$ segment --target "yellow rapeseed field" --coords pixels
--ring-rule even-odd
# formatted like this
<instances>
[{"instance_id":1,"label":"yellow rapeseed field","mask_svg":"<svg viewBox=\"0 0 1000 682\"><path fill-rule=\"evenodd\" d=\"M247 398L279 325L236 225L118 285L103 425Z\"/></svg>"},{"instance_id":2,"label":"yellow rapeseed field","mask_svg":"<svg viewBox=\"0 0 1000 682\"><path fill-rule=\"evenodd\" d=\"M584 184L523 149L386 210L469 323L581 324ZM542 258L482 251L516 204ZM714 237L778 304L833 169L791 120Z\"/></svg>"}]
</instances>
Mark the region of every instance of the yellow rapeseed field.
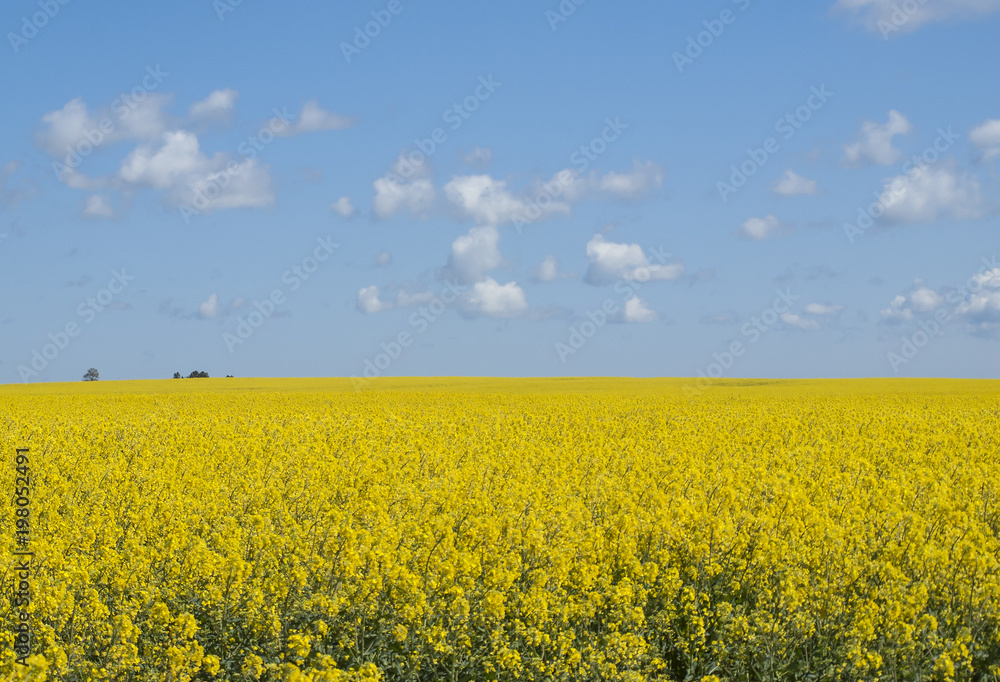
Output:
<instances>
[{"instance_id":1,"label":"yellow rapeseed field","mask_svg":"<svg viewBox=\"0 0 1000 682\"><path fill-rule=\"evenodd\" d=\"M403 379L374 381L358 393L347 380L184 379L163 381L0 386L4 543L0 543L5 597L0 607L0 680L315 680L985 680L1000 677L1000 382L920 380L718 382L701 396L686 395L683 380L575 379ZM14 660L20 609L14 607L16 448L29 448L31 577L27 621L34 640L25 666Z\"/></svg>"}]
</instances>

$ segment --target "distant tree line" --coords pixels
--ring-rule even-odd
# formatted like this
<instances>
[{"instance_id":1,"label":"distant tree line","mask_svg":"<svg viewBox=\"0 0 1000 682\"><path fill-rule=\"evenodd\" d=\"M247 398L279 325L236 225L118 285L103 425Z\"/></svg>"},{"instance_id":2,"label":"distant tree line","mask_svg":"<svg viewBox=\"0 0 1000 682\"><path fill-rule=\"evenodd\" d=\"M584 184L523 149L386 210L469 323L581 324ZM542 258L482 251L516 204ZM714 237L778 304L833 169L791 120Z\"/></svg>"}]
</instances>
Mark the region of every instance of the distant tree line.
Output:
<instances>
[{"instance_id":1,"label":"distant tree line","mask_svg":"<svg viewBox=\"0 0 1000 682\"><path fill-rule=\"evenodd\" d=\"M209 373L202 371L193 371L186 378L209 378ZM179 372L175 372L172 378L177 379L184 378ZM226 378L234 378L233 375L226 375Z\"/></svg>"}]
</instances>

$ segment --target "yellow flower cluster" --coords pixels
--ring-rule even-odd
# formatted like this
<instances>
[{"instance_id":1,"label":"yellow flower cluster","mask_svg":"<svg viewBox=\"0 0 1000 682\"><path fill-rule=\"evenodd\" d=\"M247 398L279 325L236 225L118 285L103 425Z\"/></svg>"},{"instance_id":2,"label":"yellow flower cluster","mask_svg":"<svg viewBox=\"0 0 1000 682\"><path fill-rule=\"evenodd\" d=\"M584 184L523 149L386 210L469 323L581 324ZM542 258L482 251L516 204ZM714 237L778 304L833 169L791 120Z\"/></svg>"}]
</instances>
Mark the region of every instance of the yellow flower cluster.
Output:
<instances>
[{"instance_id":1,"label":"yellow flower cluster","mask_svg":"<svg viewBox=\"0 0 1000 682\"><path fill-rule=\"evenodd\" d=\"M695 399L676 380L382 380L357 393L346 380L199 380L0 387L0 486L14 491L14 448L31 448L31 656L19 666L12 648L18 615L7 598L0 605L0 679L148 682L210 680L366 681L423 680L974 680L1000 675L1000 383L955 381L723 382ZM5 569L15 563L11 504L0 559Z\"/></svg>"}]
</instances>

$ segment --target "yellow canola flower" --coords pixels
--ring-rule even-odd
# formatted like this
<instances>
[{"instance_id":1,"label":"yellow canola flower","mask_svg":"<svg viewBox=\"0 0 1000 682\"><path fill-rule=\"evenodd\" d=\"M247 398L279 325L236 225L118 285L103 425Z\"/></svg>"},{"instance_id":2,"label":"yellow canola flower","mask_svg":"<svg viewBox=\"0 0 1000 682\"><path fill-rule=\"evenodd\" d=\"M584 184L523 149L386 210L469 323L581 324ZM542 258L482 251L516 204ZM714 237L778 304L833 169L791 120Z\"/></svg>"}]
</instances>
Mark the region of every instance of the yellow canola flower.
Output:
<instances>
[{"instance_id":1,"label":"yellow canola flower","mask_svg":"<svg viewBox=\"0 0 1000 682\"><path fill-rule=\"evenodd\" d=\"M243 379L0 386L0 452L31 448L31 603L24 610L0 601L0 680L297 680L310 682L413 679L537 680L754 679L986 679L1000 671L1000 383L950 380L730 381L692 397L681 380L585 380L415 379L376 380L359 392L348 381ZM21 666L14 649L23 613L34 649ZM19 472L6 464L0 471L0 487L13 492ZM16 565L11 543L0 543L0 562Z\"/></svg>"}]
</instances>

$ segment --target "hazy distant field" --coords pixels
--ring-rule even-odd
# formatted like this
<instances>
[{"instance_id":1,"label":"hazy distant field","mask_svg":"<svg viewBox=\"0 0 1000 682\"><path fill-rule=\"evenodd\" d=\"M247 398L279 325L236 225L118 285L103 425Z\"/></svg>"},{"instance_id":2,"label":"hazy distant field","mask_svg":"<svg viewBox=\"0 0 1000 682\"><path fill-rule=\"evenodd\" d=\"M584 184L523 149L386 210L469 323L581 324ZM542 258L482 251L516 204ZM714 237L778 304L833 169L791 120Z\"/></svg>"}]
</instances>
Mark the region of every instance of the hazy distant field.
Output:
<instances>
[{"instance_id":1,"label":"hazy distant field","mask_svg":"<svg viewBox=\"0 0 1000 682\"><path fill-rule=\"evenodd\" d=\"M84 680L219 680L868 679L979 679L1000 669L1000 382L947 380L719 381L697 398L684 392L689 380L589 379L526 380L419 378L374 381L357 393L349 380L202 379L1 386L0 431L8 538L16 533L15 448L30 448L30 550L35 552L27 611L34 655L29 669L14 664L18 611L7 598L0 605L3 678ZM13 542L0 548L4 567L16 565Z\"/></svg>"}]
</instances>

